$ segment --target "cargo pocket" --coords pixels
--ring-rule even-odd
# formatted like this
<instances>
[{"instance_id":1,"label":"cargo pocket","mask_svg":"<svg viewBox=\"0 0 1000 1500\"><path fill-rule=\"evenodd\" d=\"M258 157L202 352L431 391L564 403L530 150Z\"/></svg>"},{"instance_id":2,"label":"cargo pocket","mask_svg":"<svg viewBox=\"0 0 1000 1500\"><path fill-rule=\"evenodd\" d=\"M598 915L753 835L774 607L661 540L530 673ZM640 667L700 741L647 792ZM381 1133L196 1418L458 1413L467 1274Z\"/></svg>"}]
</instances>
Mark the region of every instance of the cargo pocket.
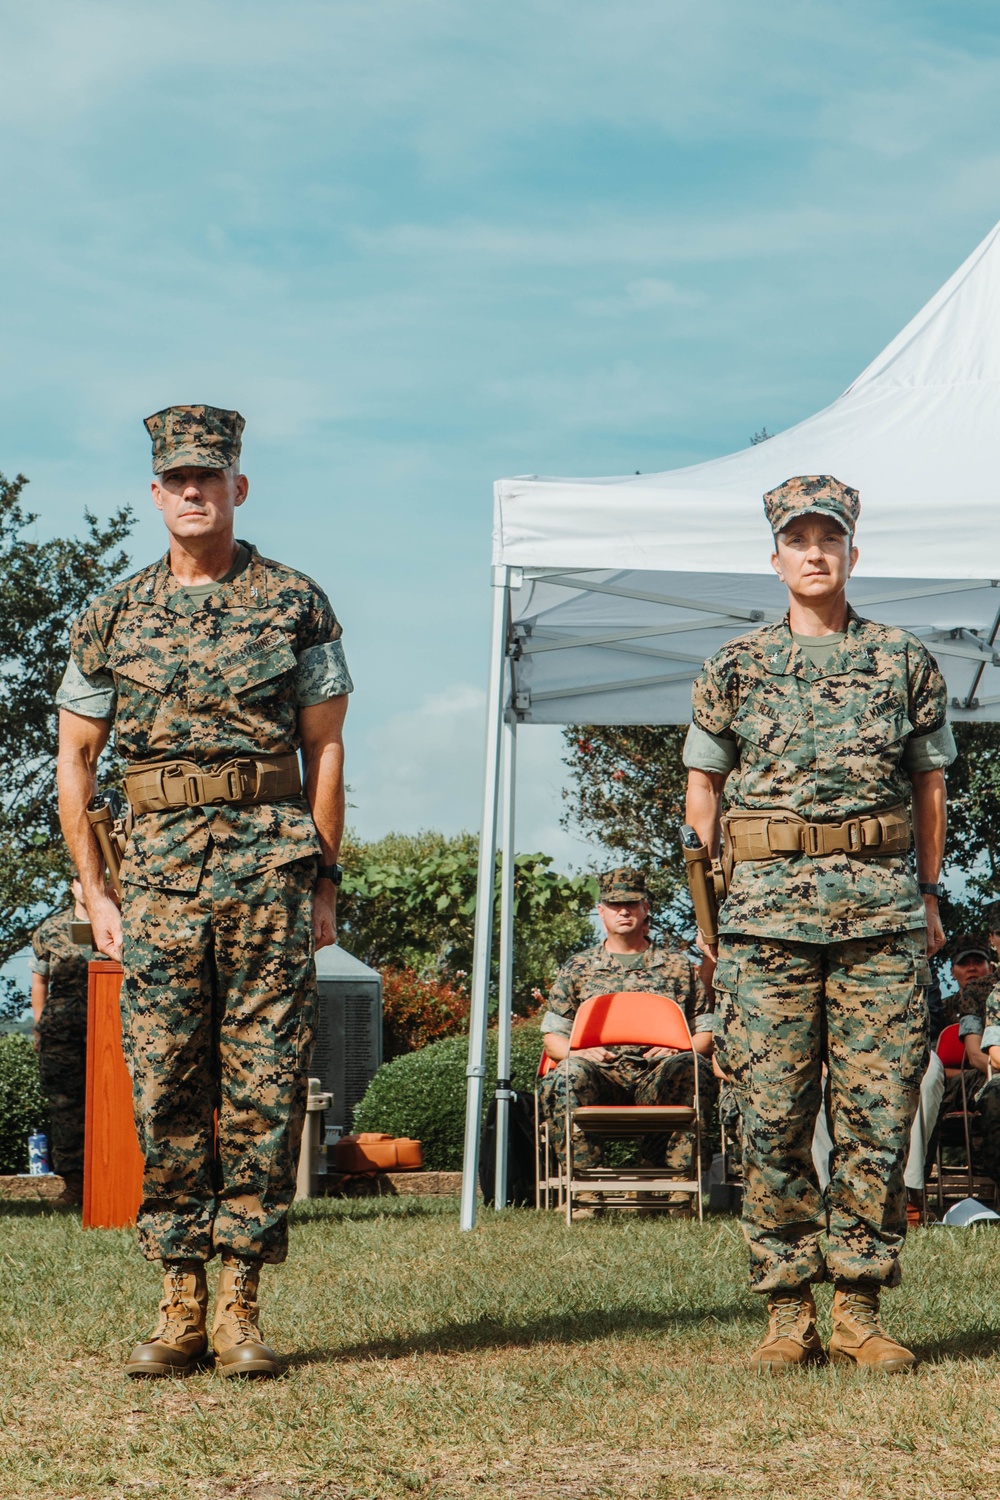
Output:
<instances>
[{"instance_id":1,"label":"cargo pocket","mask_svg":"<svg viewBox=\"0 0 1000 1500\"><path fill-rule=\"evenodd\" d=\"M115 641L114 649L108 660L108 669L114 678L117 700L115 719L115 738L123 753L130 758L146 756L156 745L155 727L158 719L170 703L176 707L173 689L181 663L177 658L172 659L161 656L153 643Z\"/></svg>"},{"instance_id":2,"label":"cargo pocket","mask_svg":"<svg viewBox=\"0 0 1000 1500\"><path fill-rule=\"evenodd\" d=\"M726 954L719 960L713 981L716 1004L713 1029L715 1055L721 1069L738 1095L742 1095L749 1082L749 1059L745 1028L738 1002L739 966L735 957Z\"/></svg>"}]
</instances>

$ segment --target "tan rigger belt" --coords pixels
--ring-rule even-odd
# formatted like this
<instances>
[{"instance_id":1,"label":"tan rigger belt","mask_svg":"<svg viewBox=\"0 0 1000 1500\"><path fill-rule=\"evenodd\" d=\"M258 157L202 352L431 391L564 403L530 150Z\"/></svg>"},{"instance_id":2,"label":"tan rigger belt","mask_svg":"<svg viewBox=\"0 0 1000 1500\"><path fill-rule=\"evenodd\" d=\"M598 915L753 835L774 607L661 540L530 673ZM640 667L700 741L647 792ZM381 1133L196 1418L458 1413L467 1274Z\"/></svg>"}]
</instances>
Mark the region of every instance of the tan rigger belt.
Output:
<instances>
[{"instance_id":1,"label":"tan rigger belt","mask_svg":"<svg viewBox=\"0 0 1000 1500\"><path fill-rule=\"evenodd\" d=\"M134 815L173 808L218 804L248 805L278 801L298 795L303 790L297 753L263 757L237 757L212 769L205 769L194 763L181 760L150 764L126 773L124 780L128 800Z\"/></svg>"},{"instance_id":2,"label":"tan rigger belt","mask_svg":"<svg viewBox=\"0 0 1000 1500\"><path fill-rule=\"evenodd\" d=\"M728 813L722 821L734 861L769 859L792 853L819 855L843 853L862 858L884 856L905 852L910 846L910 821L907 809L901 805L882 812L833 823L811 822L784 810L739 810Z\"/></svg>"}]
</instances>

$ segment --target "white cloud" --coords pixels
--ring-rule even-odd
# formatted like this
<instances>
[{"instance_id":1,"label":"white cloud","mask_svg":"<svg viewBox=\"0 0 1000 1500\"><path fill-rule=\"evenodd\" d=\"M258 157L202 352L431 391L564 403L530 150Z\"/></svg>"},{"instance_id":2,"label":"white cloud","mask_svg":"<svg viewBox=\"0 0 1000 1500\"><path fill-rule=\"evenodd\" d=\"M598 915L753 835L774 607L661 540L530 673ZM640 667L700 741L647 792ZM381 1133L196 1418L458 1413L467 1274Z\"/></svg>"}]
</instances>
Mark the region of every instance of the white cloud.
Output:
<instances>
[{"instance_id":1,"label":"white cloud","mask_svg":"<svg viewBox=\"0 0 1000 1500\"><path fill-rule=\"evenodd\" d=\"M349 823L363 839L375 839L390 831L410 832L432 827L449 834L465 830L478 832L481 820L485 732L485 691L469 684L456 684L425 696L417 708L395 714L363 736L360 744L352 744L348 734L348 780L351 787ZM561 730L548 726L521 726L517 738L516 843L519 851L541 851L552 855L560 869L580 868L596 858L600 849L560 827L566 773L562 761Z\"/></svg>"}]
</instances>

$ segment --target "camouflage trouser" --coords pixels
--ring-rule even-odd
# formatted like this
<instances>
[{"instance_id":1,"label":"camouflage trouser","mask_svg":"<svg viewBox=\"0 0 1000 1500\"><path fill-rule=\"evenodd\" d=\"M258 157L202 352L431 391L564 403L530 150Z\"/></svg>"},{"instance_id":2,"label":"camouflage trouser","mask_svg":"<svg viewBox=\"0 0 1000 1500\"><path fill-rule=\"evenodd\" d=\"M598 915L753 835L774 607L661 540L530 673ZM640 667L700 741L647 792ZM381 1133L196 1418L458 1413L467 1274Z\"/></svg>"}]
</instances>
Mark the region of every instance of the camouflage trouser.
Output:
<instances>
[{"instance_id":1,"label":"camouflage trouser","mask_svg":"<svg viewBox=\"0 0 1000 1500\"><path fill-rule=\"evenodd\" d=\"M49 1143L53 1170L64 1175L83 1174L86 1077L86 1045L87 1017L84 1005L76 1001L64 1005L49 998L44 1007L38 1026L38 1054L40 1085L49 1110Z\"/></svg>"},{"instance_id":2,"label":"camouflage trouser","mask_svg":"<svg viewBox=\"0 0 1000 1500\"><path fill-rule=\"evenodd\" d=\"M739 936L723 937L715 976L717 1056L732 1084L742 1114L745 1191L743 1225L750 1249L751 1289L764 1293L824 1279L898 1284L898 1258L907 1227L903 1170L927 1052L923 934L905 932L821 945ZM810 1151L820 1099L823 1059L829 1070L829 1114L833 1144L830 1185L824 1195L820 1192ZM818 1238L824 1229L828 1236L825 1257Z\"/></svg>"},{"instance_id":3,"label":"camouflage trouser","mask_svg":"<svg viewBox=\"0 0 1000 1500\"><path fill-rule=\"evenodd\" d=\"M977 1165L1000 1187L1000 1076L995 1076L984 1084L976 1096L973 1106L979 1117L981 1140L979 1144Z\"/></svg>"},{"instance_id":4,"label":"camouflage trouser","mask_svg":"<svg viewBox=\"0 0 1000 1500\"><path fill-rule=\"evenodd\" d=\"M184 894L127 886L123 908L125 982L122 994L123 1040L133 1086L136 1119L145 1168L138 1227L140 1246L147 1257L209 1259L223 1248L274 1263L287 1254L287 1212L294 1195L316 1009L316 982L312 935L312 897L316 865L312 857L233 883L211 845L197 893Z\"/></svg>"},{"instance_id":5,"label":"camouflage trouser","mask_svg":"<svg viewBox=\"0 0 1000 1500\"><path fill-rule=\"evenodd\" d=\"M691 1104L693 1093L692 1053L683 1053L660 1060L620 1057L603 1064L573 1054L540 1081L540 1106L552 1127L553 1142L560 1160L565 1159L565 1118L568 1092L570 1108L596 1104ZM692 1131L642 1137L643 1160L649 1165L663 1166L681 1176L691 1177L695 1136ZM601 1142L573 1127L573 1168L583 1170L603 1164ZM698 1055L698 1076L703 1120L712 1106L717 1086L709 1063ZM706 1171L711 1162L711 1143L703 1132L701 1153Z\"/></svg>"}]
</instances>

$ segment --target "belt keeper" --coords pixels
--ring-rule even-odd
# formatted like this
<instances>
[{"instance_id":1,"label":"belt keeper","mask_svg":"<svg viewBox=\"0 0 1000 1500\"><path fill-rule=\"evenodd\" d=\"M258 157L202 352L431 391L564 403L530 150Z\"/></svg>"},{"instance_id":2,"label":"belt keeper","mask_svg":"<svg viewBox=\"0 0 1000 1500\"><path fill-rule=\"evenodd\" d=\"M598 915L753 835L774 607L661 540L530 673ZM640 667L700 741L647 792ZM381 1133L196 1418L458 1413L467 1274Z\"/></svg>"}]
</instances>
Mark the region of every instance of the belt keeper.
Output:
<instances>
[{"instance_id":1,"label":"belt keeper","mask_svg":"<svg viewBox=\"0 0 1000 1500\"><path fill-rule=\"evenodd\" d=\"M805 851L812 855L818 855L820 851L820 835L821 825L807 822L804 826L805 831L804 835Z\"/></svg>"}]
</instances>

